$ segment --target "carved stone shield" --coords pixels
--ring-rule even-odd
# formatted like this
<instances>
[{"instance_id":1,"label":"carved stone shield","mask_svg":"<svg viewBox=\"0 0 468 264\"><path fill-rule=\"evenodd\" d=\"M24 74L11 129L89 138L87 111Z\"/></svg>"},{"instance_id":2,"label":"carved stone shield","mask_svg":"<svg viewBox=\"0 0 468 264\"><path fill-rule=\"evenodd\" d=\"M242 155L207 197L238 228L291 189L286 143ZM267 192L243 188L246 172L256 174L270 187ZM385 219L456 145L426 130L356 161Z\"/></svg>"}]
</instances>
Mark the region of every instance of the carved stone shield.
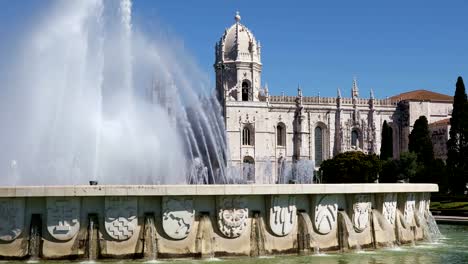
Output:
<instances>
[{"instance_id":1,"label":"carved stone shield","mask_svg":"<svg viewBox=\"0 0 468 264\"><path fill-rule=\"evenodd\" d=\"M405 202L404 212L403 217L406 224L409 225L413 224L415 209L415 197L414 193L408 193L407 196L407 198Z\"/></svg>"},{"instance_id":2,"label":"carved stone shield","mask_svg":"<svg viewBox=\"0 0 468 264\"><path fill-rule=\"evenodd\" d=\"M105 197L105 227L107 234L111 237L116 240L126 240L132 237L135 231L137 224L137 197Z\"/></svg>"},{"instance_id":3,"label":"carved stone shield","mask_svg":"<svg viewBox=\"0 0 468 264\"><path fill-rule=\"evenodd\" d=\"M247 203L245 198L240 196L225 196L221 197L218 197L217 205L218 207L218 226L222 234L229 238L235 238L240 236L243 232L247 224L248 216L248 212Z\"/></svg>"},{"instance_id":4,"label":"carved stone shield","mask_svg":"<svg viewBox=\"0 0 468 264\"><path fill-rule=\"evenodd\" d=\"M395 222L397 207L397 198L395 193L386 193L384 196L383 206L382 209L382 213L383 217L387 220L387 222L393 225Z\"/></svg>"},{"instance_id":5,"label":"carved stone shield","mask_svg":"<svg viewBox=\"0 0 468 264\"><path fill-rule=\"evenodd\" d=\"M353 208L353 222L354 228L356 232L360 232L364 231L367 227L369 222L369 212L371 209L370 195L355 195L354 199Z\"/></svg>"},{"instance_id":6,"label":"carved stone shield","mask_svg":"<svg viewBox=\"0 0 468 264\"><path fill-rule=\"evenodd\" d=\"M314 216L314 226L316 231L320 234L324 235L329 233L336 227L337 223L338 203L337 205L336 197L332 195L321 195L318 199L315 205Z\"/></svg>"},{"instance_id":7,"label":"carved stone shield","mask_svg":"<svg viewBox=\"0 0 468 264\"><path fill-rule=\"evenodd\" d=\"M162 201L163 219L163 228L166 234L171 238L179 240L186 238L189 234L193 225L195 212L193 206L193 199L190 197L163 197Z\"/></svg>"},{"instance_id":8,"label":"carved stone shield","mask_svg":"<svg viewBox=\"0 0 468 264\"><path fill-rule=\"evenodd\" d=\"M0 198L0 240L8 242L12 241L19 237L23 231L24 225L24 214L25 202L24 198Z\"/></svg>"},{"instance_id":9,"label":"carved stone shield","mask_svg":"<svg viewBox=\"0 0 468 264\"><path fill-rule=\"evenodd\" d=\"M80 212L80 202L78 198L68 197L48 197L46 201L47 205L47 229L51 236L58 240L64 241L69 240L75 236L79 230L80 226L79 220Z\"/></svg>"},{"instance_id":10,"label":"carved stone shield","mask_svg":"<svg viewBox=\"0 0 468 264\"><path fill-rule=\"evenodd\" d=\"M289 195L274 195L271 197L270 212L269 219L270 227L272 231L275 235L282 236L288 235L292 230L297 218L295 200L295 196Z\"/></svg>"}]
</instances>

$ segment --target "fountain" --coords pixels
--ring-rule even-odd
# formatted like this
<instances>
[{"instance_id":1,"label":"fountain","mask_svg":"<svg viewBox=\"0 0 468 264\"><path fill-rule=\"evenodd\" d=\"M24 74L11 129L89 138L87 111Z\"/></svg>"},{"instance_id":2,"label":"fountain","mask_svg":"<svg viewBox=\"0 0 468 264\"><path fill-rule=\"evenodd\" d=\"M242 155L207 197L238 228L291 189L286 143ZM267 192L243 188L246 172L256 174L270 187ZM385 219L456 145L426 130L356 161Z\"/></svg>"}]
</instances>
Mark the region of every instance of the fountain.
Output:
<instances>
[{"instance_id":1,"label":"fountain","mask_svg":"<svg viewBox=\"0 0 468 264\"><path fill-rule=\"evenodd\" d=\"M152 39L136 29L132 21L132 1L89 0L60 2L49 10L45 20L36 24L32 34L28 35L10 71L17 81L4 86L0 95L1 113L14 113L14 117L1 115L2 127L0 162L0 175L7 175L0 188L0 259L81 259L92 261L102 258L144 258L151 261L161 258L240 256L256 256L297 253L303 254L374 247L388 243L409 243L429 238L436 228L428 208L431 193L439 190L435 184L314 184L313 161L298 160L294 165L283 162L279 179L263 178L261 184L253 184L249 173L254 168L247 164L241 168L232 168L227 163L226 145L220 106L207 91L204 78L171 39ZM260 167L264 174L272 173L272 161L266 156Z\"/></svg>"},{"instance_id":2,"label":"fountain","mask_svg":"<svg viewBox=\"0 0 468 264\"><path fill-rule=\"evenodd\" d=\"M177 42L169 37L161 39L150 39L147 34L134 29L132 22L132 4L130 0L113 1L101 0L91 0L77 3L58 3L47 11L46 19L34 25L33 33L25 37L25 44L20 48L14 62L4 62L18 81L3 85L0 98L3 113L14 113L14 118L0 114L0 121L9 125L4 127L0 141L5 150L0 155L0 174L9 176L3 185L44 185L85 184L89 181L97 181L101 184L172 184L197 183L226 183L225 163L226 158L223 122L219 105L212 95L206 77L197 70L189 56L177 48ZM198 174L188 173L192 168L202 167Z\"/></svg>"}]
</instances>

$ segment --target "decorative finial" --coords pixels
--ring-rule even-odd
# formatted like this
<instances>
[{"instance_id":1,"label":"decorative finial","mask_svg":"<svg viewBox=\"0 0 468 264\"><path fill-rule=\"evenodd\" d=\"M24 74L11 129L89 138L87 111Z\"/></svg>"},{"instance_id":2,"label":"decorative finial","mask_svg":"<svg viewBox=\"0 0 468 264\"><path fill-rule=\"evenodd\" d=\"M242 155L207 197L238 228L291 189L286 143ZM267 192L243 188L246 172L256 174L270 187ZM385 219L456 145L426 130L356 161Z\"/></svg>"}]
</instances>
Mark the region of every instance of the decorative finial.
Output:
<instances>
[{"instance_id":1,"label":"decorative finial","mask_svg":"<svg viewBox=\"0 0 468 264\"><path fill-rule=\"evenodd\" d=\"M235 18L236 22L240 22L241 18L239 11L236 11L236 13Z\"/></svg>"},{"instance_id":2,"label":"decorative finial","mask_svg":"<svg viewBox=\"0 0 468 264\"><path fill-rule=\"evenodd\" d=\"M341 92L340 88L337 88L337 97L340 98L341 98Z\"/></svg>"},{"instance_id":3,"label":"decorative finial","mask_svg":"<svg viewBox=\"0 0 468 264\"><path fill-rule=\"evenodd\" d=\"M298 91L298 96L301 97L302 97L302 90L299 84L297 89Z\"/></svg>"},{"instance_id":4,"label":"decorative finial","mask_svg":"<svg viewBox=\"0 0 468 264\"><path fill-rule=\"evenodd\" d=\"M370 90L370 99L374 99L374 92L372 88Z\"/></svg>"}]
</instances>

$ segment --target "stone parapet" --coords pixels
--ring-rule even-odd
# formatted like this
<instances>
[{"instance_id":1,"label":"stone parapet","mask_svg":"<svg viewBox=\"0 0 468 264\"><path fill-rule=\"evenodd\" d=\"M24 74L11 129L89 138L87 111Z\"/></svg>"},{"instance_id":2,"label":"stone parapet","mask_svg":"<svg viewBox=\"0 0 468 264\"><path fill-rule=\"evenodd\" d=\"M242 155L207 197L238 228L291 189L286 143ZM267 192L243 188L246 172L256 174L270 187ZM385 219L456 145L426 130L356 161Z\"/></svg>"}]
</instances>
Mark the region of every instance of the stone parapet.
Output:
<instances>
[{"instance_id":1,"label":"stone parapet","mask_svg":"<svg viewBox=\"0 0 468 264\"><path fill-rule=\"evenodd\" d=\"M369 184L263 184L259 185L255 184L223 185L85 185L63 186L28 186L0 187L0 197L49 197L58 196L62 197L111 196L167 196L190 195L233 195L231 194L247 195L296 194L342 194L365 193L389 193L412 192L438 192L438 184L374 184Z\"/></svg>"},{"instance_id":2,"label":"stone parapet","mask_svg":"<svg viewBox=\"0 0 468 264\"><path fill-rule=\"evenodd\" d=\"M430 194L439 190L436 184L293 184L289 185L178 185L171 186L153 185L50 186L0 187L0 259L65 259L134 258L165 258L243 256L254 256L297 253L306 254L321 251L344 251L362 248L376 248L395 243L410 243L430 237L428 230Z\"/></svg>"}]
</instances>

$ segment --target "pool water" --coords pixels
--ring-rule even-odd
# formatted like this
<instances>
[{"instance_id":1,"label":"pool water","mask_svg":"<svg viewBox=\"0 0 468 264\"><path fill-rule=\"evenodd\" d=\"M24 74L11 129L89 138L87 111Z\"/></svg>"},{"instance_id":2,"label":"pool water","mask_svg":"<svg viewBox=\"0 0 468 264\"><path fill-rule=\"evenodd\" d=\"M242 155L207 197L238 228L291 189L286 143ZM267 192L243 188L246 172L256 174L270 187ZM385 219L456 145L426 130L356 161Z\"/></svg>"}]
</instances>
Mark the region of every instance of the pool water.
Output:
<instances>
[{"instance_id":1,"label":"pool water","mask_svg":"<svg viewBox=\"0 0 468 264\"><path fill-rule=\"evenodd\" d=\"M159 260L146 263L189 264L187 263L199 264L206 264L210 262L218 262L224 264L283 264L300 264L304 263L333 264L440 264L468 264L468 226L444 225L438 225L443 237L433 242L417 242L414 246L409 245L405 246L375 250L376 251L361 251L342 253L328 253L305 256L290 255L290 256L270 256L254 258L238 258L198 260ZM119 261L97 261L91 263L145 263L142 261L130 261L123 260ZM47 263L51 264L64 263L72 263L61 261L41 261L37 263ZM80 262L84 264L88 262Z\"/></svg>"}]
</instances>

